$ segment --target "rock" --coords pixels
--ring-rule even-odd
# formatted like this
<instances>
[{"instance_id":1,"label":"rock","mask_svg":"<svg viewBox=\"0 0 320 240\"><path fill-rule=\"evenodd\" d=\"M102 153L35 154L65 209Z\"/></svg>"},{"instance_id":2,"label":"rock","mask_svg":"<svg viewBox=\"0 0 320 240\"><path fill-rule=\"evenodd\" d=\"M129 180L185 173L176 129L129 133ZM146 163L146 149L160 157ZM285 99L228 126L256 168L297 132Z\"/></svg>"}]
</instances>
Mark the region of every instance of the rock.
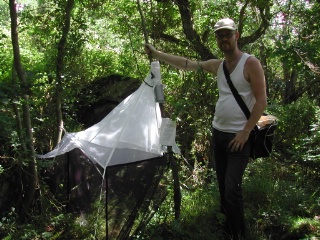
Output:
<instances>
[{"instance_id":1,"label":"rock","mask_svg":"<svg viewBox=\"0 0 320 240\"><path fill-rule=\"evenodd\" d=\"M76 118L80 123L84 124L84 128L87 128L95 124L100 121L109 113L121 102L128 96L138 89L141 84L141 80L131 78L115 74L97 79L92 82L80 91L79 100L75 106L76 110Z\"/></svg>"}]
</instances>

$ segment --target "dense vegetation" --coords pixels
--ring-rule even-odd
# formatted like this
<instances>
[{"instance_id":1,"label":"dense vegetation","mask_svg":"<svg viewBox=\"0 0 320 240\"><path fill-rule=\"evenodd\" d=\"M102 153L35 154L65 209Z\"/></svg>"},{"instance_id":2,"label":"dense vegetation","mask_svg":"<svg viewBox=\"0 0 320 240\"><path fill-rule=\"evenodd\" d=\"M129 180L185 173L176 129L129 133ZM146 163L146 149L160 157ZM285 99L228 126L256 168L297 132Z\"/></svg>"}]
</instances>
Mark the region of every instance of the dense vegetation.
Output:
<instances>
[{"instance_id":1,"label":"dense vegetation","mask_svg":"<svg viewBox=\"0 0 320 240\"><path fill-rule=\"evenodd\" d=\"M61 139L64 127L69 133L85 128L77 120L77 106L80 91L96 79L114 74L142 80L149 70L149 61L143 50L143 43L147 40L160 50L199 60L221 57L211 27L219 18L230 17L239 23L241 49L258 57L262 62L266 75L268 98L268 112L276 115L279 119L274 151L270 158L258 160L249 164L244 184L246 211L250 239L309 239L320 236L320 97L320 31L320 3L315 0L256 0L208 1L188 0L102 1L96 0L10 1L0 0L1 48L0 61L0 238L5 239L101 239L104 233L95 233L97 223L102 224L105 220L89 216L87 226L80 225L80 219L67 212L64 206L50 190L46 180L46 170L52 167L53 161L36 161L35 154L51 150ZM219 239L223 217L218 210L218 194L215 178L212 172L211 141L211 125L217 94L215 78L201 72L181 72L162 63L162 74L166 97L165 109L168 115L177 121L177 141L183 154L177 156L182 194L181 216L175 219L171 184L167 185L169 194L144 231L136 235L135 239ZM98 96L90 95L88 101L93 101ZM171 174L167 172L167 179L171 180ZM143 14L137 10L139 3Z\"/></svg>"}]
</instances>

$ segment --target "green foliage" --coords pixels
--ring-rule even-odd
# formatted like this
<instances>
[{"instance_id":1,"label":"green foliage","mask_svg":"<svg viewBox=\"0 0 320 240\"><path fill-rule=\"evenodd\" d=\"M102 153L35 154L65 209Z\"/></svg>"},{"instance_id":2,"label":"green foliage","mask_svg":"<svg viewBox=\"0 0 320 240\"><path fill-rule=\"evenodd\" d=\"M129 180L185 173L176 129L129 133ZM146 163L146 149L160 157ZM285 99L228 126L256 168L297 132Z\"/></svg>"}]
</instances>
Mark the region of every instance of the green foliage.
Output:
<instances>
[{"instance_id":1,"label":"green foliage","mask_svg":"<svg viewBox=\"0 0 320 240\"><path fill-rule=\"evenodd\" d=\"M318 227L313 226L313 231L311 223L309 229L305 229L302 222L298 223L300 218L315 224L314 218L317 216L319 205L319 188L315 189L311 189L303 187L303 181L295 174L299 167L280 163L270 159L257 161L250 163L244 185L245 197L245 201L250 203L247 209L247 215L255 221L251 223L253 233L258 229L263 230L267 235L270 231L274 231L272 234L275 238L280 237L283 239L300 239L304 237L318 235Z\"/></svg>"},{"instance_id":2,"label":"green foliage","mask_svg":"<svg viewBox=\"0 0 320 240\"><path fill-rule=\"evenodd\" d=\"M319 119L317 116L319 110L317 106L315 106L314 102L306 98L302 98L297 101L291 104L287 105L279 105L273 106L269 108L271 112L275 114L279 119L279 123L276 134L275 143L275 150L281 152L281 156L282 160L292 162L296 161L300 162L305 160L304 157L306 156L307 152L311 150L315 144L317 144L319 140L319 135L316 129L319 124Z\"/></svg>"},{"instance_id":3,"label":"green foliage","mask_svg":"<svg viewBox=\"0 0 320 240\"><path fill-rule=\"evenodd\" d=\"M100 214L103 210L103 206L98 204L90 214L79 214L81 215L66 213L54 213L51 210L46 216L45 214L36 216L33 217L31 223L21 224L17 224L17 216L14 209L0 220L0 235L4 240L19 239L23 239L27 240L34 239L46 239L50 240L57 239L104 239L106 232L105 225L106 227L106 222L104 218L104 214Z\"/></svg>"},{"instance_id":4,"label":"green foliage","mask_svg":"<svg viewBox=\"0 0 320 240\"><path fill-rule=\"evenodd\" d=\"M205 45L220 58L211 26L221 17L230 17L240 21L240 9L244 10L242 36L246 37L256 32L261 20L261 13L270 14L274 16L265 35L243 49L265 59L270 101L280 103L269 107L270 112L280 118L275 141L275 151L270 159L278 161L259 161L252 163L245 180L246 201L248 205L252 239L265 239L275 231L290 239L319 235L319 224L314 218L319 211L319 158L320 154L319 109L319 22L319 2L299 0L289 1L249 1L245 8L244 2L234 1L197 1L189 0L194 28ZM163 82L166 86L166 111L177 123L177 140L185 159L181 158L181 180L184 187L182 219L178 221L173 219L172 191L144 234L138 239L150 239L147 235L157 239L214 239L224 219L219 213L217 207L218 195L216 186L208 184L210 157L211 125L217 94L216 81L209 75L201 73L183 73L161 63ZM67 40L63 87L63 110L66 131L82 131L82 126L75 121L73 107L82 88L94 79L113 74L118 74L143 79L149 70L148 60L143 51L144 38L136 1L85 1L77 1L72 15L70 34ZM63 8L66 1L29 1L19 1L25 5L19 13L19 32L21 56L27 78L36 152L45 152L53 148L52 140L56 130L55 89L57 44L60 38L63 25ZM5 239L92 239L96 223L103 225L105 221L95 219L95 214L86 217L88 225L82 228L80 217L66 214L40 176L39 184L43 195L37 198L41 206L32 210L32 224L18 225L15 209L11 210L0 220L1 237L6 234ZM0 1L0 8L0 161L1 181L5 182L13 169L19 169L24 160L20 159L22 143L18 136L16 116L11 103L15 102L21 114L20 85L12 83L12 51L8 5L6 1ZM141 1L146 20L149 41L163 51L201 61L197 52L186 39L177 1ZM297 78L294 87L298 100L286 105L281 104L286 98L286 89L289 80L284 77L284 65L290 73L297 73ZM51 162L41 161L38 165L39 171L48 168ZM97 96L88 96L90 103ZM46 214L38 216L40 209Z\"/></svg>"},{"instance_id":5,"label":"green foliage","mask_svg":"<svg viewBox=\"0 0 320 240\"><path fill-rule=\"evenodd\" d=\"M248 239L253 240L278 239L285 239L285 240L309 238L319 236L320 225L318 220L318 216L320 205L320 188L313 189L304 187L303 180L299 178L296 174L299 167L281 163L271 159L262 159L250 162L245 175L243 186L245 201L245 213L247 221ZM173 204L173 195L172 190L164 203L147 227L145 231L134 238L135 239L220 239L223 235L222 227L225 221L224 215L219 212L219 194L215 181L210 184L204 184L195 188L183 188L182 193L183 198L182 202L181 217L178 221L173 218L174 213L172 208Z\"/></svg>"},{"instance_id":6,"label":"green foliage","mask_svg":"<svg viewBox=\"0 0 320 240\"><path fill-rule=\"evenodd\" d=\"M201 188L195 189L195 191L190 191L186 189L182 190L183 195L182 204L181 218L178 220L173 219L173 210L166 209L168 205L172 205L172 195L170 194L167 199L167 203L162 205L158 212L148 226L147 230L134 238L135 239L155 239L159 240L176 239L201 239L205 240L214 239L218 239L219 234L221 233L217 227L223 222L223 217L218 211L218 205L217 190L216 186L212 185L210 187L205 189ZM163 214L168 215L164 219L162 214Z\"/></svg>"}]
</instances>

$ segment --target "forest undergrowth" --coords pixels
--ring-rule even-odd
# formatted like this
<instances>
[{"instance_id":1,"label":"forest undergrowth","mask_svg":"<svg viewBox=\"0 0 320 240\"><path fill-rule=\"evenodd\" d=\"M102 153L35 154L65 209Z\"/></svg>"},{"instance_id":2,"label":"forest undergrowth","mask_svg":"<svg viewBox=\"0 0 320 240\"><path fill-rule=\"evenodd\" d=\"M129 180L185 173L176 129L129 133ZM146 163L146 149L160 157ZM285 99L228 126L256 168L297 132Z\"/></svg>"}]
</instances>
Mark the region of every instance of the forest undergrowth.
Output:
<instances>
[{"instance_id":1,"label":"forest undergrowth","mask_svg":"<svg viewBox=\"0 0 320 240\"><path fill-rule=\"evenodd\" d=\"M316 172L306 172L302 170L300 165L282 163L271 158L250 162L245 174L243 186L248 240L318 240L320 236L320 174ZM219 194L214 174L208 172L202 166L197 166L195 171L198 176L191 176L189 183L181 186L182 193L181 214L179 219L175 219L173 197L173 192L169 187L169 195L144 230L134 236L132 240L221 240L226 238L223 229L225 218L219 211ZM106 224L103 213L98 219L95 212L83 219L70 214L61 212L55 216L53 212L47 215L41 214L32 217L32 222L18 224L14 208L11 212L0 220L0 234L2 240L23 239L105 239L105 228ZM170 180L170 171L166 175Z\"/></svg>"},{"instance_id":2,"label":"forest undergrowth","mask_svg":"<svg viewBox=\"0 0 320 240\"><path fill-rule=\"evenodd\" d=\"M274 108L274 114L280 118L275 141L275 150L269 158L258 159L249 163L244 176L243 187L248 240L318 240L320 236L320 175L319 171L320 143L320 110L305 99L284 107L278 106ZM224 239L223 227L225 220L224 215L220 213L219 194L214 172L208 167L206 162L195 162L191 171L185 160L178 159L180 167L179 171L182 197L180 218L175 219L172 175L169 170L165 175L165 184L168 189L168 195L146 227L133 237L133 240L216 240ZM106 221L103 208L94 205L92 214L76 216L65 211L63 206L51 192L45 182L41 182L38 199L35 203L28 222L19 222L17 211L13 208L4 214L0 221L0 238L4 240L17 239L21 240L48 239L106 239ZM295 113L300 111L300 118L295 118ZM98 215L96 209L100 211Z\"/></svg>"},{"instance_id":3,"label":"forest undergrowth","mask_svg":"<svg viewBox=\"0 0 320 240\"><path fill-rule=\"evenodd\" d=\"M305 181L305 177L296 173L301 171L298 166L278 162L271 158L267 159L259 160L250 163L246 172L244 180L243 187L245 202L245 212L247 224L248 240L286 240L319 239L320 235L320 184L318 188L311 188L308 186L317 186L316 182L320 182L320 174L315 174L311 180ZM173 213L172 198L167 197L167 203L163 204L160 210L150 223L144 233L135 239L171 240L180 239L182 240L187 239L201 240L224 239L225 234L222 229L225 218L219 211L219 194L215 179L209 183L196 186L192 189L182 189L183 195L181 214L180 219L176 220Z\"/></svg>"}]
</instances>

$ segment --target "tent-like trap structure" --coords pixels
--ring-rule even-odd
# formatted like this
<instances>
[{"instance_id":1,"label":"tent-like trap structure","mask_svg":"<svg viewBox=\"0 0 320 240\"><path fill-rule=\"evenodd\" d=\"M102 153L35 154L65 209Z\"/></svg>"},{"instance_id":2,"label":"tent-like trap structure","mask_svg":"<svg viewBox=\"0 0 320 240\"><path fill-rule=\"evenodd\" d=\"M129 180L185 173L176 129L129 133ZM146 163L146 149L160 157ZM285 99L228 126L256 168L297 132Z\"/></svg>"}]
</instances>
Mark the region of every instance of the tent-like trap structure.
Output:
<instances>
[{"instance_id":1,"label":"tent-like trap structure","mask_svg":"<svg viewBox=\"0 0 320 240\"><path fill-rule=\"evenodd\" d=\"M167 167L167 160L164 154L167 146L172 146L175 152L180 152L175 143L175 124L169 119L162 118L159 105L163 98L158 90L161 83L160 62L152 62L150 72L138 89L124 100L101 121L86 130L74 133L66 133L60 143L49 153L42 155L37 155L38 158L52 158L67 153L69 161L68 167L69 175L69 189L70 201L74 203L75 209L85 211L99 198L106 201L106 211L99 212L107 219L106 234L106 239L128 239L142 229L150 219L161 203L166 194L164 189L160 184L164 171ZM83 219L83 224L87 221Z\"/></svg>"}]
</instances>

